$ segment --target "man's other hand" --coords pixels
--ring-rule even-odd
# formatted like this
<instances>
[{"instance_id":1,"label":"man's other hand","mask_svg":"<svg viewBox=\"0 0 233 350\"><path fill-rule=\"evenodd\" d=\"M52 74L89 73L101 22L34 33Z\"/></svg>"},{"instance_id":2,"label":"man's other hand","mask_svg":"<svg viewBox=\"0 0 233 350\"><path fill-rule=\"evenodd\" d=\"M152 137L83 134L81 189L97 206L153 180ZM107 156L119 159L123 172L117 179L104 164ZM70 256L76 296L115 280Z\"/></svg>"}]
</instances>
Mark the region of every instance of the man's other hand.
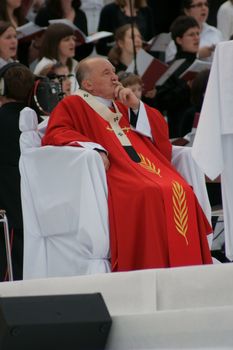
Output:
<instances>
[{"instance_id":1,"label":"man's other hand","mask_svg":"<svg viewBox=\"0 0 233 350\"><path fill-rule=\"evenodd\" d=\"M98 152L101 157L106 171L108 170L110 166L110 162L108 158L108 157L105 152L98 151Z\"/></svg>"}]
</instances>

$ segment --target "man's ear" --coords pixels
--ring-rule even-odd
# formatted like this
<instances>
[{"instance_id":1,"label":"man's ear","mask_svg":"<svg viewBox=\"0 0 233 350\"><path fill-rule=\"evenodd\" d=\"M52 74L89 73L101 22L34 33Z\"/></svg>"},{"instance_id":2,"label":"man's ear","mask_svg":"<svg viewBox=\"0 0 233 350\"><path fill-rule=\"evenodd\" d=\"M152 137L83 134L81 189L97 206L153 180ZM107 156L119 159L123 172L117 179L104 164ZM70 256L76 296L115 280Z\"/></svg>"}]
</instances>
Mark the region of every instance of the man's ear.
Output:
<instances>
[{"instance_id":1,"label":"man's ear","mask_svg":"<svg viewBox=\"0 0 233 350\"><path fill-rule=\"evenodd\" d=\"M84 90L91 92L92 90L92 84L91 80L87 79L84 79L82 82L82 86Z\"/></svg>"}]
</instances>

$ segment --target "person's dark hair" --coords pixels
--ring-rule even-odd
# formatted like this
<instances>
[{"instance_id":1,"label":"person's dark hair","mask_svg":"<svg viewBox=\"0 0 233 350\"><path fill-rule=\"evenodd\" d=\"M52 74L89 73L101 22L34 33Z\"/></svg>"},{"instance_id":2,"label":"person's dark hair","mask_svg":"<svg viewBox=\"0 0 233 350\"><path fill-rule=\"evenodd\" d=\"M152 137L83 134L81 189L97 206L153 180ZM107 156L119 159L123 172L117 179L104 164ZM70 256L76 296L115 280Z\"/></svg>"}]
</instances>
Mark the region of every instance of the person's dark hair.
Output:
<instances>
[{"instance_id":1,"label":"person's dark hair","mask_svg":"<svg viewBox=\"0 0 233 350\"><path fill-rule=\"evenodd\" d=\"M51 14L52 14L53 18L64 18L64 15L62 7L61 2L60 0L47 0L46 5L45 5L48 9ZM72 6L74 9L75 10L79 9L81 6L81 1L79 0L73 0L72 2Z\"/></svg>"},{"instance_id":2,"label":"person's dark hair","mask_svg":"<svg viewBox=\"0 0 233 350\"><path fill-rule=\"evenodd\" d=\"M139 85L143 86L143 83L141 77L139 75L129 72L119 72L118 74L119 80L122 84L125 87L130 86L136 84L141 84Z\"/></svg>"},{"instance_id":3,"label":"person's dark hair","mask_svg":"<svg viewBox=\"0 0 233 350\"><path fill-rule=\"evenodd\" d=\"M193 0L183 0L180 7L181 11L181 13L184 13L185 10L189 10L192 6L193 2ZM208 4L208 1L207 2Z\"/></svg>"},{"instance_id":4,"label":"person's dark hair","mask_svg":"<svg viewBox=\"0 0 233 350\"><path fill-rule=\"evenodd\" d=\"M193 1L191 0L183 0L181 4L181 11L184 11L184 9L190 9Z\"/></svg>"},{"instance_id":5,"label":"person's dark hair","mask_svg":"<svg viewBox=\"0 0 233 350\"><path fill-rule=\"evenodd\" d=\"M7 0L0 0L0 20L1 20L5 21L10 22L10 18L7 9ZM22 7L23 6L20 6L14 10L14 15L17 19L18 23L19 26L25 24L26 22L26 20L23 14Z\"/></svg>"},{"instance_id":6,"label":"person's dark hair","mask_svg":"<svg viewBox=\"0 0 233 350\"><path fill-rule=\"evenodd\" d=\"M197 111L200 111L203 103L204 96L208 82L210 71L209 69L205 69L197 74L192 83L191 90L191 101L196 108Z\"/></svg>"},{"instance_id":7,"label":"person's dark hair","mask_svg":"<svg viewBox=\"0 0 233 350\"><path fill-rule=\"evenodd\" d=\"M8 21L6 21L0 20L0 37L8 28L12 27L13 28L15 27Z\"/></svg>"},{"instance_id":8,"label":"person's dark hair","mask_svg":"<svg viewBox=\"0 0 233 350\"><path fill-rule=\"evenodd\" d=\"M172 38L177 46L180 47L179 46L176 41L176 40L178 37L182 37L186 31L190 29L195 27L200 28L199 24L198 23L195 18L191 16L181 15L182 16L178 16L172 23L170 29L171 34Z\"/></svg>"},{"instance_id":9,"label":"person's dark hair","mask_svg":"<svg viewBox=\"0 0 233 350\"><path fill-rule=\"evenodd\" d=\"M108 57L110 61L113 65L115 65L119 64L122 53L122 50L118 44L118 41L123 41L125 37L127 31L132 28L131 24L126 24L122 26L121 26L116 29L114 37L115 39L115 44L113 48L109 51ZM138 27L135 25L133 27L139 31Z\"/></svg>"},{"instance_id":10,"label":"person's dark hair","mask_svg":"<svg viewBox=\"0 0 233 350\"><path fill-rule=\"evenodd\" d=\"M4 81L6 88L6 97L9 98L15 99L17 101L23 102L27 102L31 91L32 91L35 79L35 75L30 71L30 69L22 64L18 64L18 65L13 66L7 70L4 74Z\"/></svg>"},{"instance_id":11,"label":"person's dark hair","mask_svg":"<svg viewBox=\"0 0 233 350\"><path fill-rule=\"evenodd\" d=\"M11 27L14 28L14 27L10 22L2 21L0 19L0 34L1 36L4 32L5 33L6 30Z\"/></svg>"},{"instance_id":12,"label":"person's dark hair","mask_svg":"<svg viewBox=\"0 0 233 350\"><path fill-rule=\"evenodd\" d=\"M51 25L46 29L41 47L39 55L40 60L44 57L51 59L54 59L59 60L59 49L58 49L60 41L64 38L70 36L74 35L74 30L69 26L65 24L61 23L57 23ZM72 60L70 57L67 62L68 67L70 71L72 67Z\"/></svg>"},{"instance_id":13,"label":"person's dark hair","mask_svg":"<svg viewBox=\"0 0 233 350\"><path fill-rule=\"evenodd\" d=\"M135 0L134 5L135 8L138 9L144 7L148 6L147 5L146 0ZM122 8L124 8L126 4L126 1L124 0L115 0L115 3L121 7Z\"/></svg>"}]
</instances>

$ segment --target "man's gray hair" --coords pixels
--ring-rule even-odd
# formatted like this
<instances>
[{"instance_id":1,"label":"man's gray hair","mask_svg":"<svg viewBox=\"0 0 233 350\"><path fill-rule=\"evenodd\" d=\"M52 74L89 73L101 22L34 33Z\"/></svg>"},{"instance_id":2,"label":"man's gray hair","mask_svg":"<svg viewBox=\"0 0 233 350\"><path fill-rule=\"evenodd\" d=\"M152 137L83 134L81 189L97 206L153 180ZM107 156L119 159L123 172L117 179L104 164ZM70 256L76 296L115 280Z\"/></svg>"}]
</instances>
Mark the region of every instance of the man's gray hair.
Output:
<instances>
[{"instance_id":1,"label":"man's gray hair","mask_svg":"<svg viewBox=\"0 0 233 350\"><path fill-rule=\"evenodd\" d=\"M76 72L76 78L80 87L82 88L82 84L83 80L85 80L88 76L91 71L91 61L94 59L88 57L80 61Z\"/></svg>"},{"instance_id":2,"label":"man's gray hair","mask_svg":"<svg viewBox=\"0 0 233 350\"><path fill-rule=\"evenodd\" d=\"M106 60L108 59L97 57L88 57L80 61L76 72L76 78L80 87L81 88L82 88L82 84L84 80L88 78L88 76L91 72L96 61L102 60Z\"/></svg>"}]
</instances>

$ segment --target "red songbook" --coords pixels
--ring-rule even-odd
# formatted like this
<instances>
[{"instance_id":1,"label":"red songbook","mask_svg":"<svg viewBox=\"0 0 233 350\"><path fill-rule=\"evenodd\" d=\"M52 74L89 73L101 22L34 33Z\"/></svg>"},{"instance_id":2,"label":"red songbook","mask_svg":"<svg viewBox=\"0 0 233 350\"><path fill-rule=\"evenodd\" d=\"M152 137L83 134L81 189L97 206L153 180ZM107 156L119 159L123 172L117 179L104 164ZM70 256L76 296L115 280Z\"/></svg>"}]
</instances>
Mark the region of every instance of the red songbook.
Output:
<instances>
[{"instance_id":1,"label":"red songbook","mask_svg":"<svg viewBox=\"0 0 233 350\"><path fill-rule=\"evenodd\" d=\"M136 65L138 74L142 79L144 87L144 91L149 91L155 88L156 84L156 83L159 79L165 72L168 68L167 64L155 58L144 50L142 49L137 53L136 60ZM127 70L127 72L134 72L135 67L134 60L129 66Z\"/></svg>"},{"instance_id":2,"label":"red songbook","mask_svg":"<svg viewBox=\"0 0 233 350\"><path fill-rule=\"evenodd\" d=\"M171 76L175 75L178 77L187 81L193 80L199 72L206 69L210 69L211 65L211 63L206 61L202 61L197 59L190 65L187 68L187 64L186 59L182 58L174 61L160 78L155 85L159 86L163 85ZM178 73L179 71L183 73Z\"/></svg>"},{"instance_id":3,"label":"red songbook","mask_svg":"<svg viewBox=\"0 0 233 350\"><path fill-rule=\"evenodd\" d=\"M196 59L180 76L180 78L185 79L183 80L189 81L194 79L198 73L206 69L210 69L211 67L211 62L206 61L202 61L198 59Z\"/></svg>"}]
</instances>

